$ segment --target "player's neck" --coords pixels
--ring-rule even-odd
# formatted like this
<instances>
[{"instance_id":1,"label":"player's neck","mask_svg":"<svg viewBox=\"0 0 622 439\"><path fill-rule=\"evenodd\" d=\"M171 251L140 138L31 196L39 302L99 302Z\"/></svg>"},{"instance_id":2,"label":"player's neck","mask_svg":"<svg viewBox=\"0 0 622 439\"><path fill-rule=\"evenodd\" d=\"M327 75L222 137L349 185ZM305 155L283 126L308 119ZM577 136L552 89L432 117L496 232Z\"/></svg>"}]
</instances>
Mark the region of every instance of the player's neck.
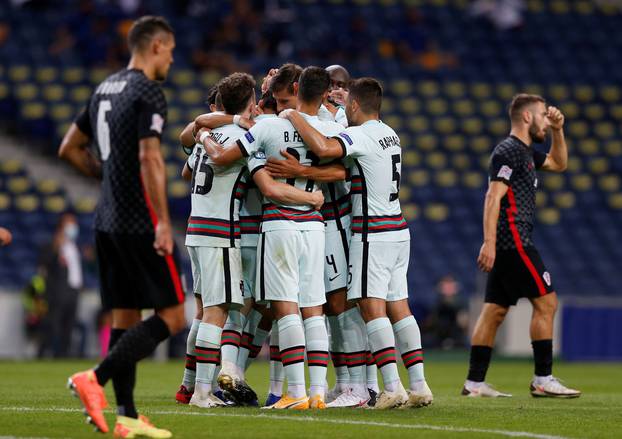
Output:
<instances>
[{"instance_id":1,"label":"player's neck","mask_svg":"<svg viewBox=\"0 0 622 439\"><path fill-rule=\"evenodd\" d=\"M512 128L510 135L515 137L529 147L532 143L531 138L528 132L519 128Z\"/></svg>"},{"instance_id":2,"label":"player's neck","mask_svg":"<svg viewBox=\"0 0 622 439\"><path fill-rule=\"evenodd\" d=\"M137 54L133 54L128 64L127 69L134 69L141 70L145 75L148 79L153 80L156 78L155 67L146 61L144 58Z\"/></svg>"},{"instance_id":3,"label":"player's neck","mask_svg":"<svg viewBox=\"0 0 622 439\"><path fill-rule=\"evenodd\" d=\"M378 121L379 119L379 115L377 114L360 114L356 119L355 124L359 126L369 121Z\"/></svg>"},{"instance_id":4,"label":"player's neck","mask_svg":"<svg viewBox=\"0 0 622 439\"><path fill-rule=\"evenodd\" d=\"M299 100L298 101L296 110L299 112L312 116L316 116L318 114L319 106L315 103L306 103Z\"/></svg>"}]
</instances>

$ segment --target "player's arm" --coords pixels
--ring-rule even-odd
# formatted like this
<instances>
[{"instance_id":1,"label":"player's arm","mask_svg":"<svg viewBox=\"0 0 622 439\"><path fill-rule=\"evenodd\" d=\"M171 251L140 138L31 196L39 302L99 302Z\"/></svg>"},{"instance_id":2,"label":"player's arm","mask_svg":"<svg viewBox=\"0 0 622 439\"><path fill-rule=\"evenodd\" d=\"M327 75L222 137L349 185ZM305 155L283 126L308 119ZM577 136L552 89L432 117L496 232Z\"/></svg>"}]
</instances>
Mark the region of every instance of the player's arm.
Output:
<instances>
[{"instance_id":1,"label":"player's arm","mask_svg":"<svg viewBox=\"0 0 622 439\"><path fill-rule=\"evenodd\" d=\"M194 146L196 134L195 129L195 122L193 121L188 124L182 131L179 137L180 142L184 147L189 148Z\"/></svg>"},{"instance_id":2,"label":"player's arm","mask_svg":"<svg viewBox=\"0 0 622 439\"><path fill-rule=\"evenodd\" d=\"M182 178L186 181L191 181L192 179L192 171L189 167L187 163L185 163L183 168L182 171L182 175L181 173Z\"/></svg>"},{"instance_id":3,"label":"player's arm","mask_svg":"<svg viewBox=\"0 0 622 439\"><path fill-rule=\"evenodd\" d=\"M209 135L209 131L202 129L199 132L199 141L204 147L207 154L214 163L219 166L227 166L244 157L243 147L242 149L236 141L224 147L213 140Z\"/></svg>"},{"instance_id":4,"label":"player's arm","mask_svg":"<svg viewBox=\"0 0 622 439\"><path fill-rule=\"evenodd\" d=\"M346 153L345 146L338 140L334 138L328 138L312 127L306 121L296 110L285 110L280 113L280 117L287 118L293 125L302 138L305 144L314 153L320 158L340 158L345 157Z\"/></svg>"},{"instance_id":5,"label":"player's arm","mask_svg":"<svg viewBox=\"0 0 622 439\"><path fill-rule=\"evenodd\" d=\"M286 160L277 160L271 157L267 159L266 169L273 178L304 178L311 179L318 182L329 182L342 181L346 179L346 171L344 166L338 162L331 163L319 166L304 166L292 155L286 151L279 151Z\"/></svg>"},{"instance_id":6,"label":"player's arm","mask_svg":"<svg viewBox=\"0 0 622 439\"><path fill-rule=\"evenodd\" d=\"M214 129L225 125L234 124L248 130L256 123L252 120L238 115L231 115L217 112L204 114L197 117L194 122L196 127L196 132L202 128Z\"/></svg>"},{"instance_id":7,"label":"player's arm","mask_svg":"<svg viewBox=\"0 0 622 439\"><path fill-rule=\"evenodd\" d=\"M160 141L158 137L147 137L139 140L139 154L140 170L145 193L149 203L157 220L157 225L155 231L155 238L154 247L160 256L172 254L173 246L172 228L168 209L166 189L166 174L165 163L161 153L160 145Z\"/></svg>"},{"instance_id":8,"label":"player's arm","mask_svg":"<svg viewBox=\"0 0 622 439\"><path fill-rule=\"evenodd\" d=\"M303 204L312 206L318 211L324 202L324 198L321 191L309 192L304 191L287 184L280 182L274 180L264 168L259 168L254 171L252 176L255 183L265 197L281 204Z\"/></svg>"},{"instance_id":9,"label":"player's arm","mask_svg":"<svg viewBox=\"0 0 622 439\"><path fill-rule=\"evenodd\" d=\"M550 106L547 111L547 117L550 121L551 125L552 142L550 150L540 167L536 162L536 168L539 167L544 170L554 172L562 172L566 170L568 158L568 150L563 130L564 116L558 108Z\"/></svg>"},{"instance_id":10,"label":"player's arm","mask_svg":"<svg viewBox=\"0 0 622 439\"><path fill-rule=\"evenodd\" d=\"M502 181L491 181L485 198L483 219L484 239L477 262L480 269L488 273L491 270L496 256L496 250L497 226L500 210L501 200L506 194L509 188L508 184Z\"/></svg>"},{"instance_id":11,"label":"player's arm","mask_svg":"<svg viewBox=\"0 0 622 439\"><path fill-rule=\"evenodd\" d=\"M102 166L100 161L91 151L88 147L90 140L89 135L82 131L76 123L72 123L62 141L57 155L62 159L68 162L75 168L83 174L89 177L100 179L102 178Z\"/></svg>"}]
</instances>

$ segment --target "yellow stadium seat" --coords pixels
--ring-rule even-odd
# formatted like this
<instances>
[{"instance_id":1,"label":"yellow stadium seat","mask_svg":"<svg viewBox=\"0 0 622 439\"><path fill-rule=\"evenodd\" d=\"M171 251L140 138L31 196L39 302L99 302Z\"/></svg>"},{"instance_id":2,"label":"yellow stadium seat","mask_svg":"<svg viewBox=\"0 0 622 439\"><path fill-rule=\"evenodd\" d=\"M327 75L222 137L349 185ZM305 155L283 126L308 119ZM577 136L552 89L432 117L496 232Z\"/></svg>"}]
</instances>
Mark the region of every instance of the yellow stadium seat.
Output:
<instances>
[{"instance_id":1,"label":"yellow stadium seat","mask_svg":"<svg viewBox=\"0 0 622 439\"><path fill-rule=\"evenodd\" d=\"M80 105L85 105L90 96L93 91L91 87L85 86L77 86L71 89L70 96L71 100L76 103Z\"/></svg>"},{"instance_id":2,"label":"yellow stadium seat","mask_svg":"<svg viewBox=\"0 0 622 439\"><path fill-rule=\"evenodd\" d=\"M66 91L65 87L55 84L48 84L43 89L42 94L45 100L49 102L56 102L63 99L65 96Z\"/></svg>"},{"instance_id":3,"label":"yellow stadium seat","mask_svg":"<svg viewBox=\"0 0 622 439\"><path fill-rule=\"evenodd\" d=\"M182 92L177 94L181 102L186 105L198 105L203 104L206 100L206 96L201 89L192 87L188 87L180 91Z\"/></svg>"},{"instance_id":4,"label":"yellow stadium seat","mask_svg":"<svg viewBox=\"0 0 622 439\"><path fill-rule=\"evenodd\" d=\"M593 13L594 11L594 6L591 0L579 0L578 1L572 2L575 8L575 11L583 15L589 15Z\"/></svg>"},{"instance_id":5,"label":"yellow stadium seat","mask_svg":"<svg viewBox=\"0 0 622 439\"><path fill-rule=\"evenodd\" d=\"M562 209L566 209L573 208L576 203L576 198L574 192L562 192L554 195L554 202L557 207Z\"/></svg>"},{"instance_id":6,"label":"yellow stadium seat","mask_svg":"<svg viewBox=\"0 0 622 439\"><path fill-rule=\"evenodd\" d=\"M180 160L185 162L188 158L188 155L181 146L182 145L180 145L175 148L174 149L174 156L178 158Z\"/></svg>"},{"instance_id":7,"label":"yellow stadium seat","mask_svg":"<svg viewBox=\"0 0 622 439\"><path fill-rule=\"evenodd\" d=\"M419 95L429 98L436 97L439 93L440 88L438 82L434 81L427 80L417 83L417 89Z\"/></svg>"},{"instance_id":8,"label":"yellow stadium seat","mask_svg":"<svg viewBox=\"0 0 622 439\"><path fill-rule=\"evenodd\" d=\"M554 84L556 85L551 85L548 89L548 94L554 101L558 103L567 100L569 97L570 93L566 85L558 84Z\"/></svg>"},{"instance_id":9,"label":"yellow stadium seat","mask_svg":"<svg viewBox=\"0 0 622 439\"><path fill-rule=\"evenodd\" d=\"M544 94L544 90L543 87L537 84L527 84L523 89L524 92L529 94L540 95L542 96Z\"/></svg>"},{"instance_id":10,"label":"yellow stadium seat","mask_svg":"<svg viewBox=\"0 0 622 439\"><path fill-rule=\"evenodd\" d=\"M621 185L620 176L613 174L600 177L598 182L601 190L608 192L619 192Z\"/></svg>"},{"instance_id":11,"label":"yellow stadium seat","mask_svg":"<svg viewBox=\"0 0 622 439\"><path fill-rule=\"evenodd\" d=\"M190 195L190 184L184 180L178 179L174 181L169 185L169 195L174 198L184 198Z\"/></svg>"},{"instance_id":12,"label":"yellow stadium seat","mask_svg":"<svg viewBox=\"0 0 622 439\"><path fill-rule=\"evenodd\" d=\"M181 167L176 164L167 164L166 167L166 172L168 180L174 180L180 175L182 170Z\"/></svg>"},{"instance_id":13,"label":"yellow stadium seat","mask_svg":"<svg viewBox=\"0 0 622 439\"><path fill-rule=\"evenodd\" d=\"M402 79L400 80L396 80L391 83L391 89L393 93L397 96L404 96L412 94L412 87L411 82L407 80Z\"/></svg>"},{"instance_id":14,"label":"yellow stadium seat","mask_svg":"<svg viewBox=\"0 0 622 439\"><path fill-rule=\"evenodd\" d=\"M488 171L490 164L490 155L486 153L480 155L479 160L480 168L483 170Z\"/></svg>"},{"instance_id":15,"label":"yellow stadium seat","mask_svg":"<svg viewBox=\"0 0 622 439\"><path fill-rule=\"evenodd\" d=\"M415 137L415 144L416 148L422 150L426 151L430 151L436 149L437 145L437 137L433 135L423 135Z\"/></svg>"},{"instance_id":16,"label":"yellow stadium seat","mask_svg":"<svg viewBox=\"0 0 622 439\"><path fill-rule=\"evenodd\" d=\"M58 192L60 188L60 184L56 179L46 178L39 181L36 185L39 192L47 195L52 194Z\"/></svg>"},{"instance_id":17,"label":"yellow stadium seat","mask_svg":"<svg viewBox=\"0 0 622 439\"><path fill-rule=\"evenodd\" d=\"M583 192L591 189L593 185L593 180L591 176L587 174L579 174L571 177L571 185L575 190Z\"/></svg>"},{"instance_id":18,"label":"yellow stadium seat","mask_svg":"<svg viewBox=\"0 0 622 439\"><path fill-rule=\"evenodd\" d=\"M5 83L0 83L0 100L5 99L9 96L9 86Z\"/></svg>"},{"instance_id":19,"label":"yellow stadium seat","mask_svg":"<svg viewBox=\"0 0 622 439\"><path fill-rule=\"evenodd\" d=\"M445 138L444 143L445 148L450 151L455 152L464 150L465 146L465 140L464 136L460 135L450 135Z\"/></svg>"},{"instance_id":20,"label":"yellow stadium seat","mask_svg":"<svg viewBox=\"0 0 622 439\"><path fill-rule=\"evenodd\" d=\"M437 186L445 188L454 187L458 183L458 178L457 174L453 170L447 169L436 173L435 178L435 182Z\"/></svg>"},{"instance_id":21,"label":"yellow stadium seat","mask_svg":"<svg viewBox=\"0 0 622 439\"><path fill-rule=\"evenodd\" d=\"M578 117L580 110L579 111L579 106L574 102L566 102L560 105L559 104L559 108L565 116L566 120L571 119Z\"/></svg>"},{"instance_id":22,"label":"yellow stadium seat","mask_svg":"<svg viewBox=\"0 0 622 439\"><path fill-rule=\"evenodd\" d=\"M471 162L470 158L468 154L454 154L451 159L451 162L452 168L460 170L466 170L470 168Z\"/></svg>"},{"instance_id":23,"label":"yellow stadium seat","mask_svg":"<svg viewBox=\"0 0 622 439\"><path fill-rule=\"evenodd\" d=\"M609 167L609 162L607 158L601 157L596 157L589 160L588 166L590 171L594 174L602 174L608 171Z\"/></svg>"},{"instance_id":24,"label":"yellow stadium seat","mask_svg":"<svg viewBox=\"0 0 622 439\"><path fill-rule=\"evenodd\" d=\"M66 200L61 196L49 196L44 199L43 204L44 209L48 212L56 213L60 213L66 210L67 206Z\"/></svg>"},{"instance_id":25,"label":"yellow stadium seat","mask_svg":"<svg viewBox=\"0 0 622 439\"><path fill-rule=\"evenodd\" d=\"M181 112L178 107L174 106L176 107L171 107L168 109L167 118L167 122L171 124L175 124L179 122L184 122L182 121L181 120ZM191 121L186 121L187 124Z\"/></svg>"},{"instance_id":26,"label":"yellow stadium seat","mask_svg":"<svg viewBox=\"0 0 622 439\"><path fill-rule=\"evenodd\" d=\"M403 151L407 148L409 148L412 144L412 142L411 137L409 133L403 129L397 133L399 137L401 146Z\"/></svg>"},{"instance_id":27,"label":"yellow stadium seat","mask_svg":"<svg viewBox=\"0 0 622 439\"><path fill-rule=\"evenodd\" d=\"M545 5L544 1L542 0L528 0L527 5L529 12L536 13L540 13L544 11Z\"/></svg>"},{"instance_id":28,"label":"yellow stadium seat","mask_svg":"<svg viewBox=\"0 0 622 439\"><path fill-rule=\"evenodd\" d=\"M609 204L611 208L618 210L622 210L622 193L619 193L615 194L611 194L608 199Z\"/></svg>"},{"instance_id":29,"label":"yellow stadium seat","mask_svg":"<svg viewBox=\"0 0 622 439\"><path fill-rule=\"evenodd\" d=\"M608 155L614 157L618 157L622 155L622 141L618 140L613 140L608 142L607 142L604 149Z\"/></svg>"},{"instance_id":30,"label":"yellow stadium seat","mask_svg":"<svg viewBox=\"0 0 622 439\"><path fill-rule=\"evenodd\" d=\"M411 194L411 190L409 186L405 184L400 185L399 193L399 197L400 201L405 201L410 200Z\"/></svg>"},{"instance_id":31,"label":"yellow stadium seat","mask_svg":"<svg viewBox=\"0 0 622 439\"><path fill-rule=\"evenodd\" d=\"M465 87L464 83L456 81L445 82L443 89L446 96L453 98L458 98L464 95L466 91L466 87Z\"/></svg>"},{"instance_id":32,"label":"yellow stadium seat","mask_svg":"<svg viewBox=\"0 0 622 439\"><path fill-rule=\"evenodd\" d=\"M622 105L611 105L609 108L609 114L615 119L619 121L622 120Z\"/></svg>"},{"instance_id":33,"label":"yellow stadium seat","mask_svg":"<svg viewBox=\"0 0 622 439\"><path fill-rule=\"evenodd\" d=\"M547 193L542 191L538 191L537 193L536 191L536 201L535 203L537 208L543 208L546 206L548 198L548 194Z\"/></svg>"},{"instance_id":34,"label":"yellow stadium seat","mask_svg":"<svg viewBox=\"0 0 622 439\"><path fill-rule=\"evenodd\" d=\"M46 107L42 104L37 102L35 103L29 103L22 106L21 110L21 114L24 119L30 120L34 120L43 118L46 114Z\"/></svg>"},{"instance_id":35,"label":"yellow stadium seat","mask_svg":"<svg viewBox=\"0 0 622 439\"><path fill-rule=\"evenodd\" d=\"M48 83L52 82L56 80L58 76L58 70L54 67L49 66L45 67L41 67L36 70L35 76L36 80L40 83Z\"/></svg>"},{"instance_id":36,"label":"yellow stadium seat","mask_svg":"<svg viewBox=\"0 0 622 439\"><path fill-rule=\"evenodd\" d=\"M402 213L406 221L411 221L415 220L418 216L418 207L416 204L412 203L404 203L401 205Z\"/></svg>"},{"instance_id":37,"label":"yellow stadium seat","mask_svg":"<svg viewBox=\"0 0 622 439\"><path fill-rule=\"evenodd\" d=\"M426 116L418 116L416 117L410 118L409 123L408 125L410 129L416 133L427 131L429 128L429 122Z\"/></svg>"},{"instance_id":38,"label":"yellow stadium seat","mask_svg":"<svg viewBox=\"0 0 622 439\"><path fill-rule=\"evenodd\" d=\"M474 112L474 106L471 100L465 99L455 101L452 105L453 111L458 115L464 117L468 116L472 116Z\"/></svg>"},{"instance_id":39,"label":"yellow stadium seat","mask_svg":"<svg viewBox=\"0 0 622 439\"><path fill-rule=\"evenodd\" d=\"M470 149L478 153L488 152L492 152L494 146L489 138L484 136L477 136L479 137L474 137L469 140Z\"/></svg>"},{"instance_id":40,"label":"yellow stadium seat","mask_svg":"<svg viewBox=\"0 0 622 439\"><path fill-rule=\"evenodd\" d=\"M15 202L15 206L19 211L26 212L32 212L38 209L40 205L40 201L38 197L34 195L21 195L16 198Z\"/></svg>"},{"instance_id":41,"label":"yellow stadium seat","mask_svg":"<svg viewBox=\"0 0 622 439\"><path fill-rule=\"evenodd\" d=\"M439 222L444 221L448 218L449 214L449 208L447 205L440 203L430 203L425 207L424 212L425 217L432 221Z\"/></svg>"},{"instance_id":42,"label":"yellow stadium seat","mask_svg":"<svg viewBox=\"0 0 622 439\"><path fill-rule=\"evenodd\" d=\"M421 108L420 102L418 99L412 98L405 98L407 99L403 99L400 103L400 108L404 113L409 114L414 114L419 112ZM383 102L383 108L385 103L386 102Z\"/></svg>"},{"instance_id":43,"label":"yellow stadium seat","mask_svg":"<svg viewBox=\"0 0 622 439\"><path fill-rule=\"evenodd\" d=\"M492 93L491 86L486 83L475 83L470 86L470 92L475 98L482 99L490 98Z\"/></svg>"},{"instance_id":44,"label":"yellow stadium seat","mask_svg":"<svg viewBox=\"0 0 622 439\"><path fill-rule=\"evenodd\" d=\"M404 151L402 154L402 161L404 165L409 166L417 166L421 163L421 158L420 154L416 151L415 151L409 150L411 151Z\"/></svg>"},{"instance_id":45,"label":"yellow stadium seat","mask_svg":"<svg viewBox=\"0 0 622 439\"><path fill-rule=\"evenodd\" d=\"M578 148L581 153L588 156L592 156L598 153L599 147L599 143L597 140L590 138L582 140L578 143Z\"/></svg>"},{"instance_id":46,"label":"yellow stadium seat","mask_svg":"<svg viewBox=\"0 0 622 439\"><path fill-rule=\"evenodd\" d=\"M543 185L547 190L554 191L558 191L563 188L565 184L564 177L558 174L547 174L543 176Z\"/></svg>"},{"instance_id":47,"label":"yellow stadium seat","mask_svg":"<svg viewBox=\"0 0 622 439\"><path fill-rule=\"evenodd\" d=\"M558 209L551 207L547 207L549 208L544 208L539 210L537 214L538 220L542 223L548 225L554 225L559 223L561 215Z\"/></svg>"},{"instance_id":48,"label":"yellow stadium seat","mask_svg":"<svg viewBox=\"0 0 622 439\"><path fill-rule=\"evenodd\" d=\"M106 78L112 74L112 70L105 68L97 67L89 70L89 79L92 85L97 85L104 81Z\"/></svg>"},{"instance_id":49,"label":"yellow stadium seat","mask_svg":"<svg viewBox=\"0 0 622 439\"><path fill-rule=\"evenodd\" d=\"M508 134L510 129L510 124L508 118L498 118L491 120L488 124L489 131L495 136L500 138Z\"/></svg>"},{"instance_id":50,"label":"yellow stadium seat","mask_svg":"<svg viewBox=\"0 0 622 439\"><path fill-rule=\"evenodd\" d=\"M76 116L75 112L74 107L68 104L54 104L50 107L49 112L50 116L56 121L64 120L65 121L72 119Z\"/></svg>"},{"instance_id":51,"label":"yellow stadium seat","mask_svg":"<svg viewBox=\"0 0 622 439\"><path fill-rule=\"evenodd\" d=\"M75 84L79 83L83 81L85 77L85 70L81 67L69 67L64 69L61 76L63 81L68 84Z\"/></svg>"},{"instance_id":52,"label":"yellow stadium seat","mask_svg":"<svg viewBox=\"0 0 622 439\"><path fill-rule=\"evenodd\" d=\"M587 136L589 131L589 125L585 121L581 120L574 120L568 124L568 133L573 137L579 138L583 138Z\"/></svg>"},{"instance_id":53,"label":"yellow stadium seat","mask_svg":"<svg viewBox=\"0 0 622 439\"><path fill-rule=\"evenodd\" d=\"M468 172L463 175L462 179L462 183L468 188L475 189L481 188L484 184L485 180L482 173L474 172Z\"/></svg>"},{"instance_id":54,"label":"yellow stadium seat","mask_svg":"<svg viewBox=\"0 0 622 439\"><path fill-rule=\"evenodd\" d=\"M507 83L503 83L496 86L496 95L504 101L509 102L516 93L516 89L515 85Z\"/></svg>"},{"instance_id":55,"label":"yellow stadium seat","mask_svg":"<svg viewBox=\"0 0 622 439\"><path fill-rule=\"evenodd\" d=\"M580 158L576 157L572 156L574 157L569 157L568 160L567 169L569 172L576 173L582 170L582 165L583 167L582 161Z\"/></svg>"},{"instance_id":56,"label":"yellow stadium seat","mask_svg":"<svg viewBox=\"0 0 622 439\"><path fill-rule=\"evenodd\" d=\"M383 121L392 128L396 131L400 131L402 127L403 119L403 118L398 116L392 115L383 118Z\"/></svg>"},{"instance_id":57,"label":"yellow stadium seat","mask_svg":"<svg viewBox=\"0 0 622 439\"><path fill-rule=\"evenodd\" d=\"M452 117L447 116L441 117L436 119L434 123L434 130L442 134L448 134L456 132L456 125L455 121Z\"/></svg>"},{"instance_id":58,"label":"yellow stadium seat","mask_svg":"<svg viewBox=\"0 0 622 439\"><path fill-rule=\"evenodd\" d=\"M32 83L26 83L16 86L15 93L19 100L26 101L33 100L38 96L39 92L39 87Z\"/></svg>"},{"instance_id":59,"label":"yellow stadium seat","mask_svg":"<svg viewBox=\"0 0 622 439\"><path fill-rule=\"evenodd\" d=\"M216 84L222 77L220 73L216 71L206 71L200 75L199 80L200 84L208 89ZM207 89L206 94L207 96ZM261 82L258 83L261 84Z\"/></svg>"},{"instance_id":60,"label":"yellow stadium seat","mask_svg":"<svg viewBox=\"0 0 622 439\"><path fill-rule=\"evenodd\" d=\"M593 87L586 85L579 85L574 87L573 93L576 99L581 102L585 103L593 101L595 94Z\"/></svg>"},{"instance_id":61,"label":"yellow stadium seat","mask_svg":"<svg viewBox=\"0 0 622 439\"><path fill-rule=\"evenodd\" d=\"M448 106L446 100L441 98L437 98L428 100L425 106L429 113L436 116L445 115L447 112Z\"/></svg>"},{"instance_id":62,"label":"yellow stadium seat","mask_svg":"<svg viewBox=\"0 0 622 439\"><path fill-rule=\"evenodd\" d=\"M599 104L590 104L585 107L584 112L585 116L592 121L601 119L603 118L605 114L605 110L603 106Z\"/></svg>"},{"instance_id":63,"label":"yellow stadium seat","mask_svg":"<svg viewBox=\"0 0 622 439\"><path fill-rule=\"evenodd\" d=\"M427 165L434 169L442 169L446 167L447 163L447 157L444 153L440 152L432 152L425 157L425 161Z\"/></svg>"},{"instance_id":64,"label":"yellow stadium seat","mask_svg":"<svg viewBox=\"0 0 622 439\"><path fill-rule=\"evenodd\" d=\"M181 124L177 124L179 125L171 125L166 128L166 136L171 143L174 144L179 144L179 137L185 125Z\"/></svg>"},{"instance_id":65,"label":"yellow stadium seat","mask_svg":"<svg viewBox=\"0 0 622 439\"><path fill-rule=\"evenodd\" d=\"M29 190L31 186L30 180L26 177L14 177L9 179L7 183L7 187L11 193L16 194L20 194L25 192Z\"/></svg>"},{"instance_id":66,"label":"yellow stadium seat","mask_svg":"<svg viewBox=\"0 0 622 439\"><path fill-rule=\"evenodd\" d=\"M89 197L80 197L74 202L73 206L75 210L79 213L87 214L92 213L95 209L97 202L95 198Z\"/></svg>"},{"instance_id":67,"label":"yellow stadium seat","mask_svg":"<svg viewBox=\"0 0 622 439\"><path fill-rule=\"evenodd\" d=\"M614 137L616 133L616 128L614 124L610 122L600 122L595 125L594 130L597 136L604 139L608 139Z\"/></svg>"},{"instance_id":68,"label":"yellow stadium seat","mask_svg":"<svg viewBox=\"0 0 622 439\"><path fill-rule=\"evenodd\" d=\"M430 178L429 171L422 169L414 171L408 173L408 180L413 186L417 187L421 187L426 186L429 182Z\"/></svg>"},{"instance_id":69,"label":"yellow stadium seat","mask_svg":"<svg viewBox=\"0 0 622 439\"><path fill-rule=\"evenodd\" d=\"M393 99L389 97L383 97L381 111L381 116L385 114L388 114L393 112L395 108L395 104Z\"/></svg>"},{"instance_id":70,"label":"yellow stadium seat","mask_svg":"<svg viewBox=\"0 0 622 439\"><path fill-rule=\"evenodd\" d=\"M15 65L10 67L8 73L8 77L14 82L23 82L27 80L31 77L31 67L24 65Z\"/></svg>"},{"instance_id":71,"label":"yellow stadium seat","mask_svg":"<svg viewBox=\"0 0 622 439\"><path fill-rule=\"evenodd\" d=\"M174 69L171 76L170 74L171 82L180 87L186 87L192 85L194 81L195 76L193 71L188 69Z\"/></svg>"},{"instance_id":72,"label":"yellow stadium seat","mask_svg":"<svg viewBox=\"0 0 622 439\"><path fill-rule=\"evenodd\" d=\"M480 110L484 116L491 117L498 117L502 113L502 109L500 104L496 100L490 100L483 101L480 105Z\"/></svg>"},{"instance_id":73,"label":"yellow stadium seat","mask_svg":"<svg viewBox=\"0 0 622 439\"><path fill-rule=\"evenodd\" d=\"M8 195L4 193L0 193L0 211L4 211L9 209L11 206L11 197Z\"/></svg>"},{"instance_id":74,"label":"yellow stadium seat","mask_svg":"<svg viewBox=\"0 0 622 439\"><path fill-rule=\"evenodd\" d=\"M472 117L463 120L462 125L462 130L466 133L470 135L478 135L482 133L483 127L482 121L480 118Z\"/></svg>"},{"instance_id":75,"label":"yellow stadium seat","mask_svg":"<svg viewBox=\"0 0 622 439\"><path fill-rule=\"evenodd\" d=\"M616 103L620 101L622 94L619 87L614 85L607 85L600 88L599 93L601 97L605 102L612 103Z\"/></svg>"}]
</instances>

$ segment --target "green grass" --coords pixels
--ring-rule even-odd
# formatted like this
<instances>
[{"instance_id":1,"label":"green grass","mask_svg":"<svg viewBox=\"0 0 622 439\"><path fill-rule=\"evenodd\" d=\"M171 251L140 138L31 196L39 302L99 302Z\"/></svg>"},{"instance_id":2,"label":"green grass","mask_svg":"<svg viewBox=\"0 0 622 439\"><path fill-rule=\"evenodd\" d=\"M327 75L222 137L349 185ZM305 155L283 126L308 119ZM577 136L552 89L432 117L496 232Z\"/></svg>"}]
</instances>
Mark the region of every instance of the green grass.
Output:
<instances>
[{"instance_id":1,"label":"green grass","mask_svg":"<svg viewBox=\"0 0 622 439\"><path fill-rule=\"evenodd\" d=\"M469 399L458 396L466 371L466 361L452 361L431 355L426 364L427 379L435 395L434 405L423 409L382 411L364 410L338 410L267 413L258 409L223 409L203 410L193 407L175 405L173 400L183 369L182 361L161 364L146 361L140 365L136 396L139 408L158 425L171 429L178 438L210 437L215 438L363 438L408 437L425 438L472 437L476 438L509 437L502 434L480 430L498 430L575 438L591 437L595 438L622 437L622 368L620 364L555 364L555 373L585 393L581 398L570 400L536 399L529 396L528 388L532 367L528 361L495 361L487 378L499 388L514 394L514 398L493 400ZM75 371L87 368L92 363L73 362L0 362L0 436L37 437L96 437L78 410L79 404L64 387L68 376ZM267 364L260 362L250 367L248 379L251 385L265 398L268 371ZM115 403L110 384L106 389L109 402ZM113 426L114 416L111 410L107 414L109 425Z\"/></svg>"}]
</instances>

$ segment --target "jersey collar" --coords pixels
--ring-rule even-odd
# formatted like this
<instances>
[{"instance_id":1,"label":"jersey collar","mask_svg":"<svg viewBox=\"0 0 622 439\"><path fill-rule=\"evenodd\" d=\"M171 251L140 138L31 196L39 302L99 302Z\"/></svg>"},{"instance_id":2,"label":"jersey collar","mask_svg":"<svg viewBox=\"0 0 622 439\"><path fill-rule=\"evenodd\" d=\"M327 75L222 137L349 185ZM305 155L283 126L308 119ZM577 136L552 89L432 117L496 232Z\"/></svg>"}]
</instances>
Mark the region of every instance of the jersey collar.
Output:
<instances>
[{"instance_id":1,"label":"jersey collar","mask_svg":"<svg viewBox=\"0 0 622 439\"><path fill-rule=\"evenodd\" d=\"M526 144L521 140L517 137L513 135L508 136L517 142L526 149L529 150L530 148L530 146Z\"/></svg>"}]
</instances>

